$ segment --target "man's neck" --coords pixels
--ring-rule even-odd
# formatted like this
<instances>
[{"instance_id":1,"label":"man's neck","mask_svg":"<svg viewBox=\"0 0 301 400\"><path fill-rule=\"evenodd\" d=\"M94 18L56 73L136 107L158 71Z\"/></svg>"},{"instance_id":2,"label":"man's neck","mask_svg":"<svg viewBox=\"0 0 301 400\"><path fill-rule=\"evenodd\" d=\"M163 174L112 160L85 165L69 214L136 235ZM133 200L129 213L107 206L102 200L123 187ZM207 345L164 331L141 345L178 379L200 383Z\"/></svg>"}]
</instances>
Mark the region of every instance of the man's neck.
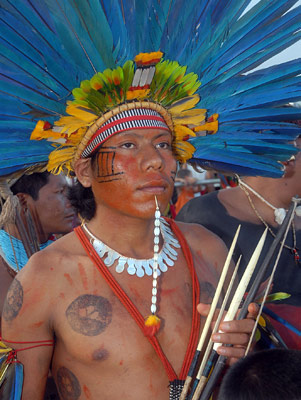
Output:
<instances>
[{"instance_id":1,"label":"man's neck","mask_svg":"<svg viewBox=\"0 0 301 400\"><path fill-rule=\"evenodd\" d=\"M115 217L111 215L107 216L97 214L92 220L87 223L89 230L98 238L110 247L119 253L125 256L139 259L142 258L152 258L153 254L154 236L154 219L146 219L123 216L119 215Z\"/></svg>"},{"instance_id":2,"label":"man's neck","mask_svg":"<svg viewBox=\"0 0 301 400\"><path fill-rule=\"evenodd\" d=\"M294 188L285 178L281 178L277 179L269 178L249 177L242 180L246 183L272 205L277 208L283 208L287 209L291 202L292 197L295 195Z\"/></svg>"},{"instance_id":3,"label":"man's neck","mask_svg":"<svg viewBox=\"0 0 301 400\"><path fill-rule=\"evenodd\" d=\"M6 224L4 228L5 231L17 239L22 241L22 237L21 236L17 226L14 224ZM39 245L40 244L45 243L49 240L50 234L43 233L41 234L37 233L37 237ZM26 231L27 233L26 227L27 226L23 225Z\"/></svg>"}]
</instances>

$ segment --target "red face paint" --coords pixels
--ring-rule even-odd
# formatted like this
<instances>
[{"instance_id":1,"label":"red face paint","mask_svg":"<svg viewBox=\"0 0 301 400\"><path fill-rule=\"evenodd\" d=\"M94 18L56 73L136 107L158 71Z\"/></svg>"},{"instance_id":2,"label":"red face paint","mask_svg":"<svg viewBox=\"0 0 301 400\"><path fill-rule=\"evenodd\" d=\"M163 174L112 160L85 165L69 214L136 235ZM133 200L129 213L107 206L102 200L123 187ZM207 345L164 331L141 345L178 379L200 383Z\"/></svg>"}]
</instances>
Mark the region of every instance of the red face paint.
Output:
<instances>
[{"instance_id":1,"label":"red face paint","mask_svg":"<svg viewBox=\"0 0 301 400\"><path fill-rule=\"evenodd\" d=\"M97 160L94 170L94 179L92 187L96 202L112 210L117 210L125 215L146 218L152 217L155 209L154 199L156 195L162 210L166 208L173 192L173 185L176 172L176 164L171 147L172 138L171 133L158 129L138 129L124 132L115 135L108 139L98 151Z\"/></svg>"}]
</instances>

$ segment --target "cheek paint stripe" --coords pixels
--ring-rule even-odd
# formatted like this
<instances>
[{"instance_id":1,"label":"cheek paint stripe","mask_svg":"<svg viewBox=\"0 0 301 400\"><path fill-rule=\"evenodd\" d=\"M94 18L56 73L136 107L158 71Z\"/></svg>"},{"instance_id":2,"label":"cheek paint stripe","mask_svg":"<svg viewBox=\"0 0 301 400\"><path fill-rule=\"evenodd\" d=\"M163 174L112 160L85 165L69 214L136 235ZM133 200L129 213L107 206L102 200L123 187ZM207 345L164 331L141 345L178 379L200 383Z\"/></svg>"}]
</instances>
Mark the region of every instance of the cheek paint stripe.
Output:
<instances>
[{"instance_id":1,"label":"cheek paint stripe","mask_svg":"<svg viewBox=\"0 0 301 400\"><path fill-rule=\"evenodd\" d=\"M117 176L125 174L123 172L115 173L114 170L114 164L115 152L110 152L102 151L98 153L98 162L97 177L101 179L98 180L99 183L103 183L110 182L115 180L119 180L121 178ZM112 178L110 179L105 179L107 178Z\"/></svg>"},{"instance_id":2,"label":"cheek paint stripe","mask_svg":"<svg viewBox=\"0 0 301 400\"><path fill-rule=\"evenodd\" d=\"M111 155L109 152L107 153L106 154L106 175L110 175L109 166L109 159ZM111 173L112 175L113 170Z\"/></svg>"},{"instance_id":3,"label":"cheek paint stripe","mask_svg":"<svg viewBox=\"0 0 301 400\"><path fill-rule=\"evenodd\" d=\"M98 183L109 183L111 182L120 180L122 178L117 177L119 178L112 179L114 178L109 179L97 180ZM122 173L119 174L122 175Z\"/></svg>"}]
</instances>

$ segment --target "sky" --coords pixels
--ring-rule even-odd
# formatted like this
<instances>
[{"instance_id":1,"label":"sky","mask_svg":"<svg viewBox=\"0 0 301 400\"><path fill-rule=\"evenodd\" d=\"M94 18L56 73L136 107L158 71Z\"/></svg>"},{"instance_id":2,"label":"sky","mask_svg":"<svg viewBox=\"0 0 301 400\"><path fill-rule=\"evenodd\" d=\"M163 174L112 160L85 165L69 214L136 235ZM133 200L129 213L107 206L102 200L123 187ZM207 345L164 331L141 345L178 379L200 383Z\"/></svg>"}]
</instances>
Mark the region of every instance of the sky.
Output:
<instances>
[{"instance_id":1,"label":"sky","mask_svg":"<svg viewBox=\"0 0 301 400\"><path fill-rule=\"evenodd\" d=\"M301 58L301 40L300 40L293 45L272 58L261 65L260 68L266 67L277 64L294 59L299 58ZM247 9L245 10L247 10L256 4L260 0L252 0ZM300 6L301 4L301 0L298 0L294 7ZM270 0L273 1L278 1L276 0ZM301 25L300 28L301 30Z\"/></svg>"}]
</instances>

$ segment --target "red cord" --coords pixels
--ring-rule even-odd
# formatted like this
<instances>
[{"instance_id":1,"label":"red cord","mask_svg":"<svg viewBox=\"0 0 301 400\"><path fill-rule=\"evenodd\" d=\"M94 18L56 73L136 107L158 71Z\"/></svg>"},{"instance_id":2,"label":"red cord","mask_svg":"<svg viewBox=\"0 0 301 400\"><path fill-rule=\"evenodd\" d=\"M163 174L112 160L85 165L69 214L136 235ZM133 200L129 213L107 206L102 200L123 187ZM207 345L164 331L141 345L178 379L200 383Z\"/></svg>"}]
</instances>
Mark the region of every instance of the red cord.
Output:
<instances>
[{"instance_id":1,"label":"red cord","mask_svg":"<svg viewBox=\"0 0 301 400\"><path fill-rule=\"evenodd\" d=\"M33 341L21 341L19 342L15 341L11 341L4 339L0 336L0 341L3 341L8 343L19 344L25 344L42 343L48 343L48 342L52 344L52 345L54 344L54 340L49 340Z\"/></svg>"},{"instance_id":2,"label":"red cord","mask_svg":"<svg viewBox=\"0 0 301 400\"><path fill-rule=\"evenodd\" d=\"M54 340L50 340L32 341L12 341L4 339L0 336L0 341L1 341L14 344L35 344L35 345L18 349L13 349L11 353L12 353L12 356L16 355L16 353L22 351L34 348L46 346L53 346L54 344Z\"/></svg>"},{"instance_id":3,"label":"red cord","mask_svg":"<svg viewBox=\"0 0 301 400\"><path fill-rule=\"evenodd\" d=\"M173 220L169 219L168 221L180 244L190 272L192 280L193 305L192 320L192 324L189 341L185 356L179 377L179 379L184 380L186 379L193 357L195 351L197 346L198 341L198 337L200 326L200 319L199 315L197 311L197 305L200 299L200 288L199 283L195 269L193 264L193 260L191 252L186 240L177 225Z\"/></svg>"},{"instance_id":4,"label":"red cord","mask_svg":"<svg viewBox=\"0 0 301 400\"><path fill-rule=\"evenodd\" d=\"M193 264L192 256L190 250L186 241L176 224L172 220L168 220L180 243L192 277L193 303L193 309L192 324L189 342L179 377L179 379L185 379L188 373L189 366L190 366L197 343L200 323L200 319L197 312L196 307L198 303L200 291L199 284ZM85 250L90 258L101 273L113 291L139 326L145 336L145 323L144 318L130 299L117 282L109 270L98 255L80 226L77 226L74 230ZM156 337L154 336L150 337L146 336L161 360L166 371L170 382L178 378L173 368L164 353Z\"/></svg>"}]
</instances>

